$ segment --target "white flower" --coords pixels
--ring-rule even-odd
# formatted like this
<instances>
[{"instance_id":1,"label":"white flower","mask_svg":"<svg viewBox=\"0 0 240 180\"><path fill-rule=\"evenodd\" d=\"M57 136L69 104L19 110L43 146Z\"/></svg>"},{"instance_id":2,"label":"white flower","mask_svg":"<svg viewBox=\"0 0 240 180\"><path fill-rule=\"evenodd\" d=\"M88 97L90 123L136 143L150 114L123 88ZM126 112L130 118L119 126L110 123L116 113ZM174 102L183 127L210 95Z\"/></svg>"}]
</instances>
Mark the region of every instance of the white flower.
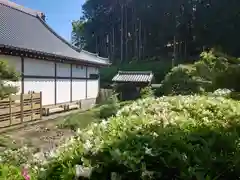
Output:
<instances>
[{"instance_id":1,"label":"white flower","mask_svg":"<svg viewBox=\"0 0 240 180\"><path fill-rule=\"evenodd\" d=\"M45 169L44 168L40 168L40 171L45 171Z\"/></svg>"},{"instance_id":2,"label":"white flower","mask_svg":"<svg viewBox=\"0 0 240 180\"><path fill-rule=\"evenodd\" d=\"M69 141L70 144L73 144L75 142L75 138L76 137L72 136Z\"/></svg>"},{"instance_id":3,"label":"white flower","mask_svg":"<svg viewBox=\"0 0 240 180\"><path fill-rule=\"evenodd\" d=\"M153 154L152 153L152 149L150 148L145 147L145 153L148 155L152 156Z\"/></svg>"},{"instance_id":4,"label":"white flower","mask_svg":"<svg viewBox=\"0 0 240 180\"><path fill-rule=\"evenodd\" d=\"M80 165L76 165L75 169L76 167L76 176L78 177L82 177L89 178L90 177L92 172L92 168L88 167L84 167Z\"/></svg>"},{"instance_id":5,"label":"white flower","mask_svg":"<svg viewBox=\"0 0 240 180\"><path fill-rule=\"evenodd\" d=\"M93 133L92 129L89 129L86 133L87 135L92 136L93 134Z\"/></svg>"},{"instance_id":6,"label":"white flower","mask_svg":"<svg viewBox=\"0 0 240 180\"><path fill-rule=\"evenodd\" d=\"M105 128L107 126L108 122L109 121L103 120L102 121L100 124L101 126Z\"/></svg>"},{"instance_id":7,"label":"white flower","mask_svg":"<svg viewBox=\"0 0 240 180\"><path fill-rule=\"evenodd\" d=\"M186 161L188 158L186 154L184 152L182 155L184 161Z\"/></svg>"},{"instance_id":8,"label":"white flower","mask_svg":"<svg viewBox=\"0 0 240 180\"><path fill-rule=\"evenodd\" d=\"M56 154L52 149L51 152L50 150L48 154L50 158L54 158L58 156Z\"/></svg>"},{"instance_id":9,"label":"white flower","mask_svg":"<svg viewBox=\"0 0 240 180\"><path fill-rule=\"evenodd\" d=\"M76 132L78 134L76 135L81 135L82 133L81 129L79 127Z\"/></svg>"},{"instance_id":10,"label":"white flower","mask_svg":"<svg viewBox=\"0 0 240 180\"><path fill-rule=\"evenodd\" d=\"M92 147L92 145L90 141L88 139L83 145L84 149L87 151L89 151Z\"/></svg>"},{"instance_id":11,"label":"white flower","mask_svg":"<svg viewBox=\"0 0 240 180\"><path fill-rule=\"evenodd\" d=\"M154 131L152 135L155 137L158 137L159 135L155 132Z\"/></svg>"}]
</instances>

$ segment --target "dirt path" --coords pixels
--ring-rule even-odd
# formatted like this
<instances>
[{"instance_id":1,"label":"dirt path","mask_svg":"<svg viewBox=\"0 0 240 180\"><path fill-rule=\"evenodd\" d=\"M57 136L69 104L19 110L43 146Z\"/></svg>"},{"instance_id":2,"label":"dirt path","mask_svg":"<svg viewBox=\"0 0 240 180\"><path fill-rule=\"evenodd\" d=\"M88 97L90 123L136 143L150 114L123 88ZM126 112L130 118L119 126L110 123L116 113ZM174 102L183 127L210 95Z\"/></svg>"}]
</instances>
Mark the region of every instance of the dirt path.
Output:
<instances>
[{"instance_id":1,"label":"dirt path","mask_svg":"<svg viewBox=\"0 0 240 180\"><path fill-rule=\"evenodd\" d=\"M25 145L36 148L36 149L39 153L39 151L44 152L49 150L52 149L58 145L65 139L73 135L74 134L71 130L67 129L59 129L57 126L61 120L62 122L66 116L75 112L71 112L71 113L56 115L52 117L49 117L49 120L45 120L39 123L30 125L27 126L19 129L16 129L2 133L0 135L2 138L6 139L6 147L3 146L3 144L1 148L1 141L0 144L0 151L5 150L5 149L10 147L17 148L22 146Z\"/></svg>"},{"instance_id":2,"label":"dirt path","mask_svg":"<svg viewBox=\"0 0 240 180\"><path fill-rule=\"evenodd\" d=\"M54 123L47 123L43 124L38 124L31 126L26 127L17 131L18 132L14 131L7 133L3 134L16 144L21 146L25 144L29 146L33 147L37 149L37 151L47 151L54 148L60 143L62 142L62 140L73 135L73 132L70 130L62 129L58 129Z\"/></svg>"}]
</instances>

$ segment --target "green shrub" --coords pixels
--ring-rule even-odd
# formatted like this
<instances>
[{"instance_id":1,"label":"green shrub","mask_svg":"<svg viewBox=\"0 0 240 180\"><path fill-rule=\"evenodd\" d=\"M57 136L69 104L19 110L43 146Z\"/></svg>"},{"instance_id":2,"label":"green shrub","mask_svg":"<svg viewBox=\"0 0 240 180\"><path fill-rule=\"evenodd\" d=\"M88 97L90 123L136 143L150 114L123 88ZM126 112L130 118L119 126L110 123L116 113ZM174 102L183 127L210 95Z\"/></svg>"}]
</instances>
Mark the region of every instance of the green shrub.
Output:
<instances>
[{"instance_id":1,"label":"green shrub","mask_svg":"<svg viewBox=\"0 0 240 180\"><path fill-rule=\"evenodd\" d=\"M154 92L152 88L150 87L152 86L148 86L146 87L142 89L141 88L140 96L141 98L154 97Z\"/></svg>"},{"instance_id":2,"label":"green shrub","mask_svg":"<svg viewBox=\"0 0 240 180\"><path fill-rule=\"evenodd\" d=\"M16 166L8 165L0 164L0 179L3 180L25 180L21 173L21 170L20 169L15 167Z\"/></svg>"},{"instance_id":3,"label":"green shrub","mask_svg":"<svg viewBox=\"0 0 240 180\"><path fill-rule=\"evenodd\" d=\"M197 73L196 68L192 65L179 65L171 70L166 76L164 80L162 81L162 85L160 89L159 95L176 95L180 94L184 95L198 93L204 92L211 84L211 82L204 80L200 77L196 75Z\"/></svg>"},{"instance_id":4,"label":"green shrub","mask_svg":"<svg viewBox=\"0 0 240 180\"><path fill-rule=\"evenodd\" d=\"M240 93L238 92L232 91L228 89L218 89L212 93L207 93L207 95L212 96L219 96L232 99L236 100L240 100Z\"/></svg>"},{"instance_id":5,"label":"green shrub","mask_svg":"<svg viewBox=\"0 0 240 180\"><path fill-rule=\"evenodd\" d=\"M13 94L17 93L19 89L9 82L17 82L19 79L19 75L13 67L9 65L7 61L0 59L0 99L7 97L12 94Z\"/></svg>"},{"instance_id":6,"label":"green shrub","mask_svg":"<svg viewBox=\"0 0 240 180\"><path fill-rule=\"evenodd\" d=\"M120 108L124 107L124 106L132 104L134 101L123 101L119 102L119 104Z\"/></svg>"},{"instance_id":7,"label":"green shrub","mask_svg":"<svg viewBox=\"0 0 240 180\"><path fill-rule=\"evenodd\" d=\"M115 93L107 102L107 104L101 106L100 108L99 117L102 119L106 119L110 117L115 115L117 112L120 106L119 107L117 96Z\"/></svg>"},{"instance_id":8,"label":"green shrub","mask_svg":"<svg viewBox=\"0 0 240 180\"><path fill-rule=\"evenodd\" d=\"M156 99L149 98L140 100L124 107L117 113L116 117L111 117L108 121L104 121L98 125L93 124L92 126L81 132L64 147L60 148L56 153L55 158L49 161L47 167L45 180L59 179L66 180L74 177L74 173L73 169L76 164L93 167L93 171L91 179L110 179L111 173L114 172L124 180L135 179L160 179L164 180L175 179L189 180L196 179L238 179L240 176L240 148L239 144L240 130L240 106L239 102L221 97L195 96L182 96L164 97Z\"/></svg>"},{"instance_id":9,"label":"green shrub","mask_svg":"<svg viewBox=\"0 0 240 180\"><path fill-rule=\"evenodd\" d=\"M99 112L98 108L90 110L89 110L85 112L80 112L72 114L66 117L64 117L64 119L59 122L58 127L62 129L66 128L69 129L76 131L79 128L85 128L90 124L94 122L100 121L99 120Z\"/></svg>"},{"instance_id":10,"label":"green shrub","mask_svg":"<svg viewBox=\"0 0 240 180\"><path fill-rule=\"evenodd\" d=\"M210 51L209 53L203 52L201 55L201 59L193 64L189 65L180 65L172 69L166 76L162 82L162 87L156 91L158 95L169 95L184 94L182 95L207 92L211 92L218 89L222 89L226 88L228 89L232 89L236 91L240 91L240 87L238 81L240 77L240 67L239 69L240 62L239 60L228 57L221 54Z\"/></svg>"}]
</instances>

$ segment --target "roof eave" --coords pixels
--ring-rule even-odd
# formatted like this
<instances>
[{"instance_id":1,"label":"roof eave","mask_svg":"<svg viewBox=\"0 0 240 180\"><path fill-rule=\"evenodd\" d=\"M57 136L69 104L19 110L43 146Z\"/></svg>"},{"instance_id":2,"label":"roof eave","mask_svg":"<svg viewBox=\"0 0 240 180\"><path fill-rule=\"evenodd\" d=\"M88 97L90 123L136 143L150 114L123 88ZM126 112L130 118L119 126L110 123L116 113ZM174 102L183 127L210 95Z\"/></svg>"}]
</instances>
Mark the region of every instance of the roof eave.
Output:
<instances>
[{"instance_id":1,"label":"roof eave","mask_svg":"<svg viewBox=\"0 0 240 180\"><path fill-rule=\"evenodd\" d=\"M68 60L75 61L77 63L81 62L85 64L101 66L108 66L112 64L108 62L96 62L88 61L84 59L78 59L70 57L68 57L60 55L48 53L39 51L33 50L22 48L15 47L7 45L0 44L0 48L3 49L3 48L12 51L10 50L15 51L19 51L20 55L22 53L31 53L42 56L49 58L55 58L62 59L64 62L64 60ZM23 55L24 57L24 54Z\"/></svg>"},{"instance_id":2,"label":"roof eave","mask_svg":"<svg viewBox=\"0 0 240 180\"><path fill-rule=\"evenodd\" d=\"M144 83L147 84L152 82L149 81L120 81L112 80L112 82L117 83Z\"/></svg>"},{"instance_id":3,"label":"roof eave","mask_svg":"<svg viewBox=\"0 0 240 180\"><path fill-rule=\"evenodd\" d=\"M71 44L63 38L50 27L41 17L37 16L37 17L45 27L49 30L63 42L71 48L76 51L80 53L83 51L84 52L94 56L99 59L102 60L109 61L109 59L108 58L104 58L97 55L99 54L95 54L82 49L80 49L75 46ZM105 64L107 63L99 63L102 64L110 65L109 63ZM93 63L95 63L94 61Z\"/></svg>"}]
</instances>

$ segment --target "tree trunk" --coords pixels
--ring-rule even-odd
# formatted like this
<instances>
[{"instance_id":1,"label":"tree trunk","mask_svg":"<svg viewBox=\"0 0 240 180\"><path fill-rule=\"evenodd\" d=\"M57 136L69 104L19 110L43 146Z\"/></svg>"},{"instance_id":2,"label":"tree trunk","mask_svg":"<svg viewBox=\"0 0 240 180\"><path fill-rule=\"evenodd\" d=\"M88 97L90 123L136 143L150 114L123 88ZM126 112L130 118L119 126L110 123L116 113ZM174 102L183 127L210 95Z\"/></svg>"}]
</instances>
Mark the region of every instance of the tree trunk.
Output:
<instances>
[{"instance_id":1,"label":"tree trunk","mask_svg":"<svg viewBox=\"0 0 240 180\"><path fill-rule=\"evenodd\" d=\"M126 4L125 9L125 60L128 61L129 61L128 58L128 9Z\"/></svg>"},{"instance_id":2,"label":"tree trunk","mask_svg":"<svg viewBox=\"0 0 240 180\"><path fill-rule=\"evenodd\" d=\"M138 36L139 40L138 47L138 56L139 58L137 59L141 60L142 52L141 54L142 50L142 36L141 38L142 30L142 23L140 18L139 23L139 32Z\"/></svg>"},{"instance_id":3,"label":"tree trunk","mask_svg":"<svg viewBox=\"0 0 240 180\"><path fill-rule=\"evenodd\" d=\"M123 63L123 35L124 31L123 33L124 18L123 10L123 6L121 3L121 63Z\"/></svg>"},{"instance_id":4,"label":"tree trunk","mask_svg":"<svg viewBox=\"0 0 240 180\"><path fill-rule=\"evenodd\" d=\"M112 31L112 62L114 62L115 56L115 29L113 24Z\"/></svg>"}]
</instances>

